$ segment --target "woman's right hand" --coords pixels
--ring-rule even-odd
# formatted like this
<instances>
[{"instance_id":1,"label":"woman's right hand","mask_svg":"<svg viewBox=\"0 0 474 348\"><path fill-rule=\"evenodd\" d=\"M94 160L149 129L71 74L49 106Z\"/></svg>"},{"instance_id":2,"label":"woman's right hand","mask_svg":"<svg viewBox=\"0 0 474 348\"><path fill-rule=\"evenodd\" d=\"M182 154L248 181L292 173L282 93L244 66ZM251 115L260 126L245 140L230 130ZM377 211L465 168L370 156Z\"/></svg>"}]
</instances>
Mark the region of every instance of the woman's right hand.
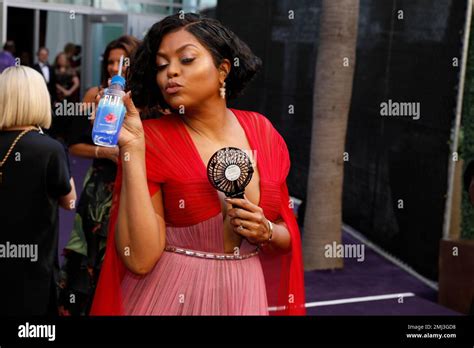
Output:
<instances>
[{"instance_id":1,"label":"woman's right hand","mask_svg":"<svg viewBox=\"0 0 474 348\"><path fill-rule=\"evenodd\" d=\"M118 142L118 146L121 150L123 147L134 149L145 149L145 141L143 128L139 112L134 105L133 101L131 97L131 92L127 92L122 99L126 109L126 113L124 119L119 135ZM95 112L93 112L90 118L92 124L95 119ZM100 95L96 95L96 103L98 103L101 97Z\"/></svg>"},{"instance_id":2,"label":"woman's right hand","mask_svg":"<svg viewBox=\"0 0 474 348\"><path fill-rule=\"evenodd\" d=\"M143 127L139 112L136 108L131 97L131 92L129 91L122 99L126 109L126 113L119 135L118 144L121 150L125 149L138 149L145 150L145 139Z\"/></svg>"}]
</instances>

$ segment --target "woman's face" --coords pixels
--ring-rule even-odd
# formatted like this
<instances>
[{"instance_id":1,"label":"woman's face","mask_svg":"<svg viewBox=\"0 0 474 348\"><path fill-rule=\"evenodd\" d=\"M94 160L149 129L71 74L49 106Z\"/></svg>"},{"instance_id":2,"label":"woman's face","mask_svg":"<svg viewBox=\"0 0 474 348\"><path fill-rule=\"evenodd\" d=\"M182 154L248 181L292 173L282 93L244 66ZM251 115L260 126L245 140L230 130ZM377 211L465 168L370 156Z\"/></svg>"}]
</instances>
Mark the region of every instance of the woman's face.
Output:
<instances>
[{"instance_id":1,"label":"woman's face","mask_svg":"<svg viewBox=\"0 0 474 348\"><path fill-rule=\"evenodd\" d=\"M165 101L174 109L178 109L182 106L191 108L213 98L219 98L219 88L221 87L219 79L219 72L214 63L211 53L190 33L184 30L180 30L165 35L162 40L156 56L157 73L156 78L157 83ZM179 84L179 87L171 88L167 88L170 81ZM221 75L221 81L224 81L226 74ZM230 69L230 62L227 68Z\"/></svg>"},{"instance_id":2,"label":"woman's face","mask_svg":"<svg viewBox=\"0 0 474 348\"><path fill-rule=\"evenodd\" d=\"M108 58L107 67L107 71L109 75L110 78L118 74L119 65L120 61L120 58L123 54L124 58L124 60L127 56L125 49L117 48L115 49L110 50ZM124 62L122 68L122 74L120 75L124 76L127 66L126 68L125 60Z\"/></svg>"}]
</instances>

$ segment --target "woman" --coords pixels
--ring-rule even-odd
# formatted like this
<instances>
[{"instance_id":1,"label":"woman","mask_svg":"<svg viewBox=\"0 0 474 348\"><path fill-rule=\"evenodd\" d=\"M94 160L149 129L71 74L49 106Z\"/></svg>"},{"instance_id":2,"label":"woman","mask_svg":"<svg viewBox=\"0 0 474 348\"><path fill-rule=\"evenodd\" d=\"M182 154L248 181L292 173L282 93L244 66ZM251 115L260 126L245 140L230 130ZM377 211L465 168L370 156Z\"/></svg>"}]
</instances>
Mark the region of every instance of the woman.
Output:
<instances>
[{"instance_id":1,"label":"woman","mask_svg":"<svg viewBox=\"0 0 474 348\"><path fill-rule=\"evenodd\" d=\"M79 101L79 93L80 81L74 69L72 69L65 53L61 52L55 57L54 68L54 74L56 82L55 84L56 94L56 99L53 104L70 102L75 103ZM64 115L55 115L50 135L66 144L69 136L73 130L72 127L73 121L72 117L67 117Z\"/></svg>"},{"instance_id":2,"label":"woman","mask_svg":"<svg viewBox=\"0 0 474 348\"><path fill-rule=\"evenodd\" d=\"M94 145L91 137L92 123L87 120L80 120L87 122L77 127L75 134L71 136L69 143L70 153L77 156L93 159L92 166L86 175L82 192L77 208L73 229L70 240L64 249L65 261L61 275L61 305L60 309L63 314L83 315L88 314L92 300L105 249L110 208L117 167L118 148L101 147ZM131 36L122 36L108 44L105 50L102 68L101 85L88 90L84 98L84 103L90 104L98 101L97 96L102 94L103 90L108 84L108 79L117 74L121 55L128 60L140 43L137 39ZM123 65L122 75L125 76L128 63Z\"/></svg>"},{"instance_id":3,"label":"woman","mask_svg":"<svg viewBox=\"0 0 474 348\"><path fill-rule=\"evenodd\" d=\"M64 47L64 52L71 68L76 72L76 74L80 76L80 70L79 72L80 64L80 59L78 59L78 55L80 52L80 46L69 42Z\"/></svg>"},{"instance_id":4,"label":"woman","mask_svg":"<svg viewBox=\"0 0 474 348\"><path fill-rule=\"evenodd\" d=\"M75 71L71 66L66 54L64 52L60 52L56 57L54 65L55 72L56 78L56 87L58 102L65 100L72 102L78 101L79 93L78 95L80 84L79 78Z\"/></svg>"},{"instance_id":5,"label":"woman","mask_svg":"<svg viewBox=\"0 0 474 348\"><path fill-rule=\"evenodd\" d=\"M42 75L34 70L24 66L17 66L6 69L0 76L0 207L0 244L3 252L0 252L0 273L2 277L2 284L0 292L0 314L5 315L57 315L57 305L56 286L58 271L57 249L58 245L58 205L67 210L74 210L76 196L73 179L70 175L66 154L62 145L42 132L40 127L49 128L51 124L51 104L48 90Z\"/></svg>"},{"instance_id":6,"label":"woman","mask_svg":"<svg viewBox=\"0 0 474 348\"><path fill-rule=\"evenodd\" d=\"M286 144L268 120L258 113L227 108L227 99L237 96L260 68L261 62L241 40L217 21L194 14L168 16L150 28L131 65L128 87L133 91L133 97L139 107L151 107L157 103L173 112L156 120L148 120L142 123L129 93L124 99L127 115L119 137L120 161L115 190L106 257L91 313L98 315L268 315L268 305L282 306L280 314L305 314L300 238L297 224L289 206L289 197L285 181L290 165ZM258 154L254 174L245 191L245 199L226 199L211 186L207 179L206 166L209 158L218 150L229 145Z\"/></svg>"}]
</instances>

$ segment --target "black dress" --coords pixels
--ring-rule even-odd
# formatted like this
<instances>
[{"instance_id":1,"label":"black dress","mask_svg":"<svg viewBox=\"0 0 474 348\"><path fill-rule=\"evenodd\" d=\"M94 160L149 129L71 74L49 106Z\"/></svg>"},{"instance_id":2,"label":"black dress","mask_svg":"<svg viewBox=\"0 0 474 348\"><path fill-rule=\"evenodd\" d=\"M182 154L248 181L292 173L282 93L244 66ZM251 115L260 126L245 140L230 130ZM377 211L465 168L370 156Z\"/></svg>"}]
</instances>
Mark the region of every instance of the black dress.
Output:
<instances>
[{"instance_id":1,"label":"black dress","mask_svg":"<svg viewBox=\"0 0 474 348\"><path fill-rule=\"evenodd\" d=\"M0 273L1 277L0 296L0 315L56 315L57 311L58 251L58 198L69 193L71 189L67 155L63 146L55 140L36 131L31 131L23 136L16 145L2 168L3 178L0 188ZM0 157L2 160L10 146L21 131L0 131Z\"/></svg>"},{"instance_id":2,"label":"black dress","mask_svg":"<svg viewBox=\"0 0 474 348\"><path fill-rule=\"evenodd\" d=\"M77 116L71 115L62 115L58 113L58 107L57 102L64 105L63 109L67 108L64 103L79 103L79 88L71 95L66 97L61 93L57 91L55 101L53 105L53 116L52 125L48 132L52 137L68 144L70 133L73 132L74 120ZM58 84L67 90L71 88L74 84L73 80L77 75L73 69L68 69L64 72L58 69L54 69L54 72L56 84Z\"/></svg>"}]
</instances>

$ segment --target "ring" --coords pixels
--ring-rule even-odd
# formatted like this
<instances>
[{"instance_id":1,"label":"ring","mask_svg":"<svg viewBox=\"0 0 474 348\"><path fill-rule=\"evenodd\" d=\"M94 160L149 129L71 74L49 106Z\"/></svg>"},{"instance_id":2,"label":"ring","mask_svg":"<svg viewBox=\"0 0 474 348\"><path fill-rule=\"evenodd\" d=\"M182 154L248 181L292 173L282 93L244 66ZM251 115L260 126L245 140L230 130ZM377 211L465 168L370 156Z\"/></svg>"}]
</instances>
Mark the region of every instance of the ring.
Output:
<instances>
[{"instance_id":1,"label":"ring","mask_svg":"<svg viewBox=\"0 0 474 348\"><path fill-rule=\"evenodd\" d=\"M239 231L242 231L243 229L243 225L240 225L238 228Z\"/></svg>"}]
</instances>

